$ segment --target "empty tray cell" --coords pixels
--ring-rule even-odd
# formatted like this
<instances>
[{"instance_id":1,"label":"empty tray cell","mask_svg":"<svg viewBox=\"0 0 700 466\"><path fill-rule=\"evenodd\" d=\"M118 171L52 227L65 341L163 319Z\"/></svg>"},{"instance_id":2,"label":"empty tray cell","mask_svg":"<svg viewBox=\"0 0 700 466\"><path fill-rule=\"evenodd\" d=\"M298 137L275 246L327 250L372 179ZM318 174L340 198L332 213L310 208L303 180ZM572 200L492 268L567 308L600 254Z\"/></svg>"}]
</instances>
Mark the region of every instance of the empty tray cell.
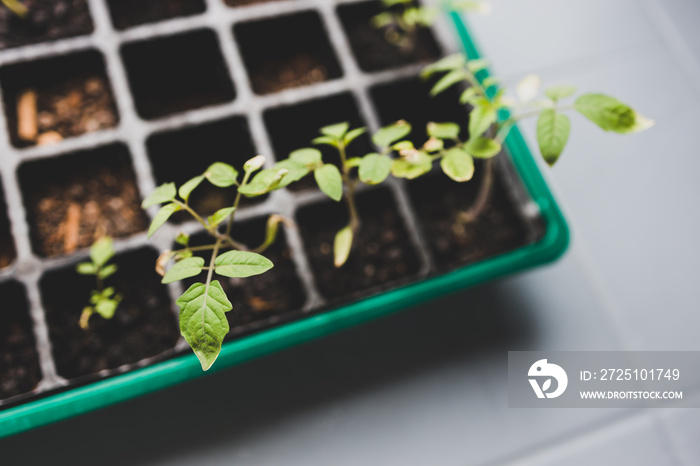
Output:
<instances>
[{"instance_id":1,"label":"empty tray cell","mask_svg":"<svg viewBox=\"0 0 700 466\"><path fill-rule=\"evenodd\" d=\"M18 147L55 143L65 138L77 136L86 133L116 126L118 121L118 116L110 83L105 71L105 65L102 55L94 50L75 54L36 61L8 65L0 70L0 80L12 144Z\"/></svg>"},{"instance_id":2,"label":"empty tray cell","mask_svg":"<svg viewBox=\"0 0 700 466\"><path fill-rule=\"evenodd\" d=\"M148 154L152 164L157 185L174 181L178 187L193 177L205 172L210 165L216 162L228 163L242 174L244 162L256 155L256 150L250 136L247 122L244 117L235 117L178 130L153 134L147 141ZM200 184L190 196L189 203L200 215L210 215L221 208L233 205L236 193L236 187L219 188L206 181ZM180 212L170 217L177 222L193 219L186 212ZM266 197L262 196L254 199L242 198L242 205L259 202Z\"/></svg>"},{"instance_id":3,"label":"empty tray cell","mask_svg":"<svg viewBox=\"0 0 700 466\"><path fill-rule=\"evenodd\" d=\"M335 234L349 223L346 204L328 201L304 207L297 212L297 220L318 289L323 296L335 302L372 294L389 285L393 286L413 278L420 268L420 262L397 206L390 192L384 188L367 190L357 196L357 204L361 222L360 230L355 237L348 261L340 268L333 267L333 246Z\"/></svg>"},{"instance_id":4,"label":"empty tray cell","mask_svg":"<svg viewBox=\"0 0 700 466\"><path fill-rule=\"evenodd\" d=\"M244 278L229 278L216 275L233 306L233 310L226 314L231 330L228 337L234 337L286 321L298 313L306 301L306 295L292 258L292 254L287 244L283 225L279 225L278 235L273 245L261 253L273 262L274 267L261 275ZM252 248L260 246L264 242L268 217L260 217L236 223L232 230L232 238ZM212 244L212 236L202 233L191 237L190 246ZM207 275L203 273L198 277L186 280L184 284L186 288L198 281L203 282ZM211 254L197 254L206 260L210 260ZM175 245L174 249L182 247Z\"/></svg>"},{"instance_id":5,"label":"empty tray cell","mask_svg":"<svg viewBox=\"0 0 700 466\"><path fill-rule=\"evenodd\" d=\"M7 213L7 207L5 202L3 189L0 183L0 269L6 267L12 263L16 257L16 251Z\"/></svg>"},{"instance_id":6,"label":"empty tray cell","mask_svg":"<svg viewBox=\"0 0 700 466\"><path fill-rule=\"evenodd\" d=\"M370 89L370 94L380 119L380 123L384 125L403 119L412 124L412 131L409 137L415 144L423 144L427 139L426 126L428 122L454 122L460 125L462 129L460 136L463 140L468 140L468 114L467 107L459 103L460 93L456 85L435 97L429 96L430 83L424 82L418 78L410 78L385 84L377 85Z\"/></svg>"},{"instance_id":7,"label":"empty tray cell","mask_svg":"<svg viewBox=\"0 0 700 466\"><path fill-rule=\"evenodd\" d=\"M380 29L372 26L372 17L385 10L379 0L339 6L337 10L357 63L362 70L369 72L383 70L416 63L429 62L439 57L441 52L430 30L426 28L418 29L409 46L401 47L388 42L386 29Z\"/></svg>"},{"instance_id":8,"label":"empty tray cell","mask_svg":"<svg viewBox=\"0 0 700 466\"><path fill-rule=\"evenodd\" d=\"M88 8L86 0L20 0L27 9L26 17L22 18L7 8L5 4L0 4L0 49L32 44L88 34L93 31L93 23Z\"/></svg>"},{"instance_id":9,"label":"empty tray cell","mask_svg":"<svg viewBox=\"0 0 700 466\"><path fill-rule=\"evenodd\" d=\"M268 94L286 89L304 86L341 77L342 73L323 26L320 16L314 12L304 12L292 15L239 24L234 27L234 34L250 77L254 92L258 94Z\"/></svg>"},{"instance_id":10,"label":"empty tray cell","mask_svg":"<svg viewBox=\"0 0 700 466\"><path fill-rule=\"evenodd\" d=\"M165 2L161 0L107 0L113 24L116 29L122 30L139 25L179 17L195 15L204 12L206 8L204 0L169 0Z\"/></svg>"},{"instance_id":11,"label":"empty tray cell","mask_svg":"<svg viewBox=\"0 0 700 466\"><path fill-rule=\"evenodd\" d=\"M364 127L365 124L359 113L354 97L349 93L343 93L290 106L277 107L264 112L264 118L272 143L276 158L280 160L288 157L289 153L299 148L312 147L312 140L320 135L319 129L324 126L346 121L350 123L351 128ZM362 156L374 150L369 138L366 134L352 142L347 151L348 157ZM322 151L324 162L339 164L339 156L336 150L328 146L315 146ZM315 185L312 176L308 176L301 181L290 185L290 189L304 189Z\"/></svg>"},{"instance_id":12,"label":"empty tray cell","mask_svg":"<svg viewBox=\"0 0 700 466\"><path fill-rule=\"evenodd\" d=\"M122 55L127 71L128 79L139 115L146 119L154 119L175 113L230 101L235 98L235 91L224 62L216 35L213 31L203 29L178 35L146 41L126 44L122 48Z\"/></svg>"},{"instance_id":13,"label":"empty tray cell","mask_svg":"<svg viewBox=\"0 0 700 466\"><path fill-rule=\"evenodd\" d=\"M83 308L88 305L91 291L96 289L95 277L77 274L74 265L46 273L40 280L40 288L56 366L59 374L70 379L137 362L149 357L156 356L174 347L179 337L179 331L168 294L167 288L160 283L160 276L153 270L157 255L150 247L118 255L112 262L118 266L118 271L106 280L105 286L112 286L123 297L112 319L107 320L96 314L90 317L87 330L78 325Z\"/></svg>"},{"instance_id":14,"label":"empty tray cell","mask_svg":"<svg viewBox=\"0 0 700 466\"><path fill-rule=\"evenodd\" d=\"M27 299L24 286L17 282L12 281L0 284L0 295L4 301L0 311L0 400L31 391L35 388L41 379L41 375Z\"/></svg>"},{"instance_id":15,"label":"empty tray cell","mask_svg":"<svg viewBox=\"0 0 700 466\"><path fill-rule=\"evenodd\" d=\"M147 218L140 206L140 197L127 148L121 143L56 158L25 163L19 167L19 178L27 214L33 249L40 256L55 256L70 253L79 248L89 247L99 237L105 235L116 237L126 236L147 229Z\"/></svg>"}]
</instances>

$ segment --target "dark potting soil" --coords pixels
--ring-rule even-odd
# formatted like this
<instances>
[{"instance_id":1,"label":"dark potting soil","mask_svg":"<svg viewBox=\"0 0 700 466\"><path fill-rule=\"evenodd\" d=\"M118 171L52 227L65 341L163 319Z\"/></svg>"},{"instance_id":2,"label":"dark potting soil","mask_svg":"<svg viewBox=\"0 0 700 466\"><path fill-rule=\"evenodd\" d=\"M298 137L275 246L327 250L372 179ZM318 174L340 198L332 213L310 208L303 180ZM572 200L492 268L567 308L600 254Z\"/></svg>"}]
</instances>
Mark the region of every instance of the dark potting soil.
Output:
<instances>
[{"instance_id":1,"label":"dark potting soil","mask_svg":"<svg viewBox=\"0 0 700 466\"><path fill-rule=\"evenodd\" d=\"M260 275L241 279L216 276L234 308L226 314L231 330L227 337L229 339L255 329L257 322L259 327L268 327L284 319L284 315L293 314L302 308L306 301L306 295L291 257L291 251L287 244L283 226L280 225L277 238L273 245L261 253L274 263L274 268ZM231 237L251 248L256 248L264 241L267 221L267 216L234 224ZM203 232L192 237L190 241L191 246L211 244L213 239ZM185 289L197 281L204 281L207 274L203 274L183 282ZM206 252L198 255L208 261L212 255Z\"/></svg>"},{"instance_id":2,"label":"dark potting soil","mask_svg":"<svg viewBox=\"0 0 700 466\"><path fill-rule=\"evenodd\" d=\"M29 162L19 167L19 178L29 223L33 249L41 256L53 256L67 254L79 248L89 247L98 238L105 235L116 237L126 236L146 229L148 223L146 215L140 206L140 197L127 148L120 144L116 144L57 158Z\"/></svg>"},{"instance_id":3,"label":"dark potting soil","mask_svg":"<svg viewBox=\"0 0 700 466\"><path fill-rule=\"evenodd\" d=\"M163 20L178 17L195 15L204 12L206 8L204 0L170 0L166 1L158 0L108 0L108 4L113 24L116 29L122 30L139 25Z\"/></svg>"},{"instance_id":4,"label":"dark potting soil","mask_svg":"<svg viewBox=\"0 0 700 466\"><path fill-rule=\"evenodd\" d=\"M118 122L118 116L111 88L105 72L104 62L100 52L90 51L67 56L9 66L3 70L1 78L12 144L17 147L55 143L63 139L102 129L114 127Z\"/></svg>"},{"instance_id":5,"label":"dark potting soil","mask_svg":"<svg viewBox=\"0 0 700 466\"><path fill-rule=\"evenodd\" d=\"M10 228L10 225L7 213L7 209L1 183L0 185L0 269L6 267L12 263L16 256L16 252L13 239Z\"/></svg>"},{"instance_id":6,"label":"dark potting soil","mask_svg":"<svg viewBox=\"0 0 700 466\"><path fill-rule=\"evenodd\" d=\"M158 355L174 347L179 337L179 330L167 290L154 270L157 255L151 248L144 248L116 256L114 262L120 269L106 281L106 286L113 286L124 297L111 320L106 320L95 314L89 319L89 329L83 330L78 323L82 310L89 302L90 293L95 287L95 278L77 274L74 266L48 272L41 278L40 287L56 365L59 374L70 379L137 362L145 358Z\"/></svg>"},{"instance_id":7,"label":"dark potting soil","mask_svg":"<svg viewBox=\"0 0 700 466\"><path fill-rule=\"evenodd\" d=\"M146 144L156 183L161 184L174 181L178 187L194 176L202 173L214 162L226 162L241 172L245 162L257 154L245 117L232 117L226 119L177 130L157 133L149 137ZM190 196L189 203L200 215L209 216L219 209L232 205L236 194L236 187L220 188L212 185L207 181L203 181ZM177 224L193 218L185 212L178 212L170 218ZM241 202L243 206L263 201L267 195L249 199L244 197Z\"/></svg>"},{"instance_id":8,"label":"dark potting soil","mask_svg":"<svg viewBox=\"0 0 700 466\"><path fill-rule=\"evenodd\" d=\"M28 304L24 287L16 282L7 282L0 285L0 294L3 300L3 305L0 311L0 400L31 391L36 387L41 378L38 356L35 348L35 344Z\"/></svg>"},{"instance_id":9,"label":"dark potting soil","mask_svg":"<svg viewBox=\"0 0 700 466\"><path fill-rule=\"evenodd\" d=\"M130 43L122 46L121 53L126 69L129 83L138 114L145 119L153 119L184 111L231 101L235 98L235 90L225 65L216 34L207 28L166 37Z\"/></svg>"},{"instance_id":10,"label":"dark potting soil","mask_svg":"<svg viewBox=\"0 0 700 466\"><path fill-rule=\"evenodd\" d=\"M388 42L386 38L384 29L377 29L371 25L371 18L384 10L379 0L354 4L342 5L337 8L342 23L349 40L353 53L361 69L368 72L384 70L412 64L433 61L441 56L441 52L431 32L424 28L419 29L416 37L415 44L411 49L405 50Z\"/></svg>"},{"instance_id":11,"label":"dark potting soil","mask_svg":"<svg viewBox=\"0 0 700 466\"><path fill-rule=\"evenodd\" d=\"M495 176L490 198L486 208L475 221L467 223L457 221L458 213L467 211L473 204L483 175L483 163L477 160L475 176L470 182L458 183L449 179L441 172L435 173L413 180L407 184L411 201L438 270L444 271L505 253L528 244L529 238L527 227L507 193L500 176Z\"/></svg>"},{"instance_id":12,"label":"dark potting soil","mask_svg":"<svg viewBox=\"0 0 700 466\"><path fill-rule=\"evenodd\" d=\"M298 14L238 24L234 28L234 34L250 77L254 92L263 95L291 88L304 86L340 77L342 74L318 13L312 12L305 12Z\"/></svg>"},{"instance_id":13,"label":"dark potting soil","mask_svg":"<svg viewBox=\"0 0 700 466\"><path fill-rule=\"evenodd\" d=\"M360 294L365 295L372 291L409 278L418 272L420 265L418 257L391 193L384 188L370 190L357 196L357 205L362 222L360 229L353 242L353 247L348 260L340 269L333 266L333 246L335 234L349 223L345 204L329 201L301 208L297 214L297 220L318 289L325 298L334 301Z\"/></svg>"},{"instance_id":14,"label":"dark potting soil","mask_svg":"<svg viewBox=\"0 0 700 466\"><path fill-rule=\"evenodd\" d=\"M93 26L86 0L20 0L28 9L27 17L21 18L4 6L0 4L0 49L8 48L88 34L93 31Z\"/></svg>"}]
</instances>

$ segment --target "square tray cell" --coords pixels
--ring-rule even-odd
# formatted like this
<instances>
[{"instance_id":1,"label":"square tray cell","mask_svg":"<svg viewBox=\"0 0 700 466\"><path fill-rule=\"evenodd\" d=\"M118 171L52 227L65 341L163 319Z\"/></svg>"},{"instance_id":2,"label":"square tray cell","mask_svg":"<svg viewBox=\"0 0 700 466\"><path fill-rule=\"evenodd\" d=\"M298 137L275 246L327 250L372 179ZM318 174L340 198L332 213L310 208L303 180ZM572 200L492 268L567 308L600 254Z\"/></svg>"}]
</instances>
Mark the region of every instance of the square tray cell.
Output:
<instances>
[{"instance_id":1,"label":"square tray cell","mask_svg":"<svg viewBox=\"0 0 700 466\"><path fill-rule=\"evenodd\" d=\"M26 17L21 18L11 11L4 5L0 5L0 49L8 48L88 34L93 31L93 23L89 11L86 0L20 0L28 9Z\"/></svg>"},{"instance_id":2,"label":"square tray cell","mask_svg":"<svg viewBox=\"0 0 700 466\"><path fill-rule=\"evenodd\" d=\"M41 378L38 356L35 346L35 342L26 294L24 286L17 282L12 281L0 284L0 295L4 301L0 312L0 400L31 391L36 387Z\"/></svg>"},{"instance_id":3,"label":"square tray cell","mask_svg":"<svg viewBox=\"0 0 700 466\"><path fill-rule=\"evenodd\" d=\"M295 105L279 107L267 110L264 114L264 119L273 147L277 160L285 159L294 150L306 147L316 147L322 151L324 162L339 164L339 155L334 149L327 146L312 146L312 140L320 135L318 131L321 127L345 121L350 122L351 128L364 127L365 123L361 117L355 99L351 93L343 93L319 99L303 102ZM349 147L347 153L348 157L362 156L374 150L370 138L365 134L354 141ZM312 176L308 176L301 181L290 186L292 190L305 189L315 185Z\"/></svg>"},{"instance_id":4,"label":"square tray cell","mask_svg":"<svg viewBox=\"0 0 700 466\"><path fill-rule=\"evenodd\" d=\"M6 267L12 263L16 257L16 251L13 238L11 232L11 227L9 222L2 184L0 182L0 269Z\"/></svg>"},{"instance_id":5,"label":"square tray cell","mask_svg":"<svg viewBox=\"0 0 700 466\"><path fill-rule=\"evenodd\" d=\"M339 6L337 10L352 49L353 54L360 68L364 71L369 72L389 69L416 63L433 61L441 55L440 49L429 29L421 28L416 36L415 44L410 49L403 49L388 42L384 29L375 28L371 23L373 17L384 10L379 0Z\"/></svg>"},{"instance_id":6,"label":"square tray cell","mask_svg":"<svg viewBox=\"0 0 700 466\"><path fill-rule=\"evenodd\" d=\"M263 274L242 279L217 276L234 309L226 314L231 330L227 338L239 336L289 320L297 315L306 301L306 295L292 258L292 254L285 237L284 226L280 225L275 243L261 254L273 261L274 267ZM265 239L267 216L256 218L235 224L232 230L232 235L234 239L252 248L259 246ZM192 237L189 243L193 246L213 243L210 235L202 233ZM203 273L199 276L182 282L185 289L197 281L204 281L207 275ZM209 262L211 255L205 252L197 255ZM172 249L182 248L176 245Z\"/></svg>"},{"instance_id":7,"label":"square tray cell","mask_svg":"<svg viewBox=\"0 0 700 466\"><path fill-rule=\"evenodd\" d=\"M105 71L104 59L98 51L87 51L66 56L9 65L0 69L0 80L12 145L19 147L52 143L89 132L117 126L118 116L110 83Z\"/></svg>"},{"instance_id":8,"label":"square tray cell","mask_svg":"<svg viewBox=\"0 0 700 466\"><path fill-rule=\"evenodd\" d=\"M390 191L385 188L375 188L363 192L356 197L361 223L360 229L353 242L353 248L348 260L341 268L335 268L333 262L333 245L335 234L349 223L346 204L327 201L306 206L299 210L296 217L318 290L326 298L332 302L365 296L386 287L410 280L419 271L420 262L397 206Z\"/></svg>"},{"instance_id":9,"label":"square tray cell","mask_svg":"<svg viewBox=\"0 0 700 466\"><path fill-rule=\"evenodd\" d=\"M461 126L460 137L464 140L468 140L468 112L467 107L459 103L460 90L455 86L435 97L429 96L430 84L416 77L374 86L370 90L370 95L382 124L389 124L403 118L412 125L412 131L408 138L417 145L424 143L427 139L426 126L428 122L455 122Z\"/></svg>"},{"instance_id":10,"label":"square tray cell","mask_svg":"<svg viewBox=\"0 0 700 466\"><path fill-rule=\"evenodd\" d=\"M80 275L75 271L75 265L48 272L40 279L40 289L58 374L70 379L93 374L100 371L138 362L146 358L159 355L174 347L179 338L179 331L168 294L167 288L160 283L160 276L153 270L157 255L151 248L143 248L118 255L113 261L118 267L117 272L106 280L105 285L114 287L123 297L112 319L106 320L97 314L90 317L88 329L83 329L78 325L83 308L89 304L90 293L95 287L95 277Z\"/></svg>"},{"instance_id":11,"label":"square tray cell","mask_svg":"<svg viewBox=\"0 0 700 466\"><path fill-rule=\"evenodd\" d=\"M166 1L158 0L107 0L113 24L116 29L122 30L142 24L155 22L172 18L195 15L204 12L206 8L204 0L170 0Z\"/></svg>"},{"instance_id":12,"label":"square tray cell","mask_svg":"<svg viewBox=\"0 0 700 466\"><path fill-rule=\"evenodd\" d=\"M138 114L145 119L153 119L184 111L231 101L235 98L235 91L224 62L216 35L213 31L203 29L182 34L124 45L121 51Z\"/></svg>"},{"instance_id":13,"label":"square tray cell","mask_svg":"<svg viewBox=\"0 0 700 466\"><path fill-rule=\"evenodd\" d=\"M247 69L254 92L258 94L268 94L286 89L304 86L341 77L342 73L319 15L310 11L292 15L239 24L234 27L234 34Z\"/></svg>"},{"instance_id":14,"label":"square tray cell","mask_svg":"<svg viewBox=\"0 0 700 466\"><path fill-rule=\"evenodd\" d=\"M243 163L257 154L249 132L248 123L244 117L234 117L177 130L153 134L147 141L148 154L151 161L157 185L174 181L178 187L190 179L204 172L214 162L226 162L242 173ZM227 188L216 187L205 181L193 192L189 200L190 205L201 215L212 215L216 210L233 205L236 193L235 187ZM193 219L186 212L180 212L170 217L177 222ZM259 202L266 197L262 196L254 199L242 198L242 205Z\"/></svg>"},{"instance_id":15,"label":"square tray cell","mask_svg":"<svg viewBox=\"0 0 700 466\"><path fill-rule=\"evenodd\" d=\"M127 148L121 143L56 158L29 162L21 165L18 172L34 251L41 256L55 256L70 253L79 248L89 247L99 237L105 235L116 237L126 236L145 230L147 226L147 218L140 206L140 197Z\"/></svg>"}]
</instances>

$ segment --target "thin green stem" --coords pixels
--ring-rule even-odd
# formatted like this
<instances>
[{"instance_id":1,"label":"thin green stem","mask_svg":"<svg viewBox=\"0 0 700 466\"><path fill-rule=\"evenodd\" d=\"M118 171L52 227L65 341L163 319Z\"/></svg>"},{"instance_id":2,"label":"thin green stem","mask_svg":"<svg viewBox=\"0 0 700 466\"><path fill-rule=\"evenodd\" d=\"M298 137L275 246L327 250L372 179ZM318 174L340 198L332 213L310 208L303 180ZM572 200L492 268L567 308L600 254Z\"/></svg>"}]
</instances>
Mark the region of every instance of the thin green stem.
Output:
<instances>
[{"instance_id":1,"label":"thin green stem","mask_svg":"<svg viewBox=\"0 0 700 466\"><path fill-rule=\"evenodd\" d=\"M350 226L354 233L356 233L360 226L360 221L359 216L355 202L355 185L350 176L350 172L351 168L348 166L347 161L345 146L344 142L339 142L338 149L341 161L342 173L343 182L347 189L347 192L345 198L350 218Z\"/></svg>"}]
</instances>

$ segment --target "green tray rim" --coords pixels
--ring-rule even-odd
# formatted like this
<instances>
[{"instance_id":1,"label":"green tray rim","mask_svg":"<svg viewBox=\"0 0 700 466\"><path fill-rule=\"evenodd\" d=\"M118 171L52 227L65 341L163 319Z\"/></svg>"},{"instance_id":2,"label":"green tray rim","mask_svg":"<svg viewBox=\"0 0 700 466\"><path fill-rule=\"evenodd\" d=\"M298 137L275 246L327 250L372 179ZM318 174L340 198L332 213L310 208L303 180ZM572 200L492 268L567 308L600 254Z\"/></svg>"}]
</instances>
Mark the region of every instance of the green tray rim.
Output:
<instances>
[{"instance_id":1,"label":"green tray rim","mask_svg":"<svg viewBox=\"0 0 700 466\"><path fill-rule=\"evenodd\" d=\"M565 219L545 181L520 131L514 126L505 142L516 168L534 202L538 205L546 225L546 234L538 242L476 264L469 265L446 274L408 285L320 314L312 316L224 344L217 362L207 374L353 326L480 283L554 261L564 253L569 244L569 230ZM192 353L83 386L0 411L0 438L6 437L111 405L203 376L200 364ZM482 57L469 31L466 23L460 14L452 12L450 17L466 53L472 59ZM488 76L486 71L480 78Z\"/></svg>"}]
</instances>

